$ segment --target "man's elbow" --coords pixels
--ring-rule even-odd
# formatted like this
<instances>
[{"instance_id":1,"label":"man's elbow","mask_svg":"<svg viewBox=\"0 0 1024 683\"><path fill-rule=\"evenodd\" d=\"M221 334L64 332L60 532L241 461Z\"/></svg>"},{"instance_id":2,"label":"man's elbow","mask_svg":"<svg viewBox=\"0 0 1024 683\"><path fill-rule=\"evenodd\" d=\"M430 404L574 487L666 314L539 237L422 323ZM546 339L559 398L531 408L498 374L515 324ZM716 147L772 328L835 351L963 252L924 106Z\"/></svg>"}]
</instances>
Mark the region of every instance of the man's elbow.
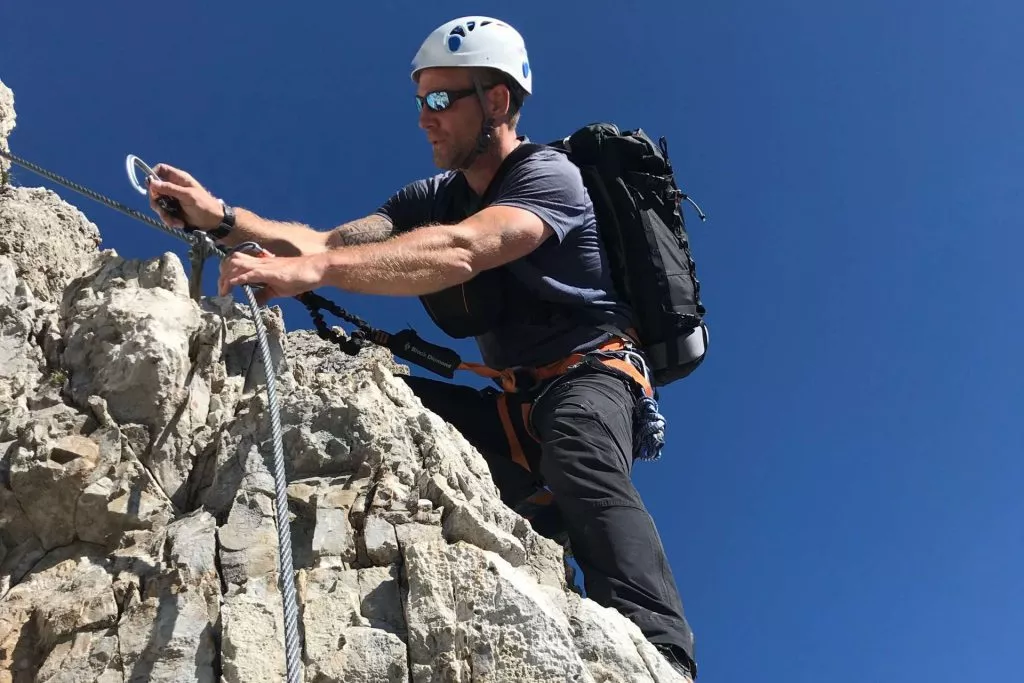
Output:
<instances>
[{"instance_id":1,"label":"man's elbow","mask_svg":"<svg viewBox=\"0 0 1024 683\"><path fill-rule=\"evenodd\" d=\"M480 267L481 259L483 255L482 242L473 230L459 224L445 226L443 239L447 258L445 259L455 272L462 272L471 277L484 269Z\"/></svg>"},{"instance_id":2,"label":"man's elbow","mask_svg":"<svg viewBox=\"0 0 1024 683\"><path fill-rule=\"evenodd\" d=\"M487 265L488 260L478 249L474 249L472 244L456 243L449 250L448 263L455 277L464 277L463 281L468 280L492 266Z\"/></svg>"},{"instance_id":3,"label":"man's elbow","mask_svg":"<svg viewBox=\"0 0 1024 683\"><path fill-rule=\"evenodd\" d=\"M534 213L514 207L499 206L487 208L460 223L449 227L449 245L462 254L461 258L467 258L473 274L504 265L528 255L554 234L553 230Z\"/></svg>"}]
</instances>

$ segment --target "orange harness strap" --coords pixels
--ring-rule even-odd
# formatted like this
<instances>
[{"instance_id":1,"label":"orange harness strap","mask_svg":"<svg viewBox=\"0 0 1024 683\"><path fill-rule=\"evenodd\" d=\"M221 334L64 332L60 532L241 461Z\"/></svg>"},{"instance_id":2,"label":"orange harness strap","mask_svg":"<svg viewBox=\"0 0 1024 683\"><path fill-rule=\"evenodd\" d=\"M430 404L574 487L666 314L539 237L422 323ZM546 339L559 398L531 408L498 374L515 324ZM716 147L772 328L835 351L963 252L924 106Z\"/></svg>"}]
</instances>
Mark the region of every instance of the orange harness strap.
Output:
<instances>
[{"instance_id":1,"label":"orange harness strap","mask_svg":"<svg viewBox=\"0 0 1024 683\"><path fill-rule=\"evenodd\" d=\"M516 463L528 471L532 470L527 460L523 447L516 430L513 424L508 405L508 393L502 393L497 399L497 406L500 419L509 445L511 458ZM525 416L525 410L526 406L524 404L524 418L523 423L525 427L528 423Z\"/></svg>"},{"instance_id":2,"label":"orange harness strap","mask_svg":"<svg viewBox=\"0 0 1024 683\"><path fill-rule=\"evenodd\" d=\"M504 391L515 392L520 390L517 378L524 375L539 383L563 374L571 367L583 360L586 354L577 352L564 359L536 368L510 368L503 370L496 370L480 363L461 362L459 369L467 370L487 378L497 380ZM652 397L654 393L653 387L643 373L632 364L622 359L597 357L601 363L629 376L641 386L648 397ZM611 352L629 349L627 340L615 338L596 348L592 352Z\"/></svg>"},{"instance_id":3,"label":"orange harness strap","mask_svg":"<svg viewBox=\"0 0 1024 683\"><path fill-rule=\"evenodd\" d=\"M519 386L520 382L530 381L533 386L566 373L571 367L584 360L586 353L576 353L558 361L536 368L511 368L503 370L496 370L480 363L461 363L459 368L496 381L504 390L497 398L497 410L508 441L511 459L526 470L532 472L522 438L530 438L536 443L528 444L533 454L540 441L530 428L530 415L533 405L532 399L519 404L521 415L514 415L510 407L509 395L532 388ZM597 355L595 359L606 366L633 379L643 390L646 397L653 397L653 386L640 370L627 360ZM630 341L617 337L594 349L591 353L608 353L630 349Z\"/></svg>"}]
</instances>

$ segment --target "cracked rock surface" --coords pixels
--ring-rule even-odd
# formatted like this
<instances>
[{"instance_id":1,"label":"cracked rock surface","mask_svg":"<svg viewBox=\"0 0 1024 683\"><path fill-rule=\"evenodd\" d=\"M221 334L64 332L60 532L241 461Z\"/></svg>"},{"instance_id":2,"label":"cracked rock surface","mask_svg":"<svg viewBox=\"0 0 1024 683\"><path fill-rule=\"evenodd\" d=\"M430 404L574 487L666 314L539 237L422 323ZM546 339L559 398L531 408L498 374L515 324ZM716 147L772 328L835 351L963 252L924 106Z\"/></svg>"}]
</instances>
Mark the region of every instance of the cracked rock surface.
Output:
<instances>
[{"instance_id":1,"label":"cracked rock surface","mask_svg":"<svg viewBox=\"0 0 1024 683\"><path fill-rule=\"evenodd\" d=\"M0 189L0 682L277 681L285 677L284 634L268 401L263 381L247 382L255 329L247 308L226 297L191 301L182 261L172 252L137 262L97 248L100 233L79 211L49 191L9 186ZM262 310L273 345L282 351L277 379L305 682L664 682L680 680L628 620L581 597L566 582L565 552L502 504L482 458L452 426L426 410L397 375L407 372L376 346L350 358L309 331L285 332L277 309ZM13 128L13 103L0 83L0 139Z\"/></svg>"}]
</instances>

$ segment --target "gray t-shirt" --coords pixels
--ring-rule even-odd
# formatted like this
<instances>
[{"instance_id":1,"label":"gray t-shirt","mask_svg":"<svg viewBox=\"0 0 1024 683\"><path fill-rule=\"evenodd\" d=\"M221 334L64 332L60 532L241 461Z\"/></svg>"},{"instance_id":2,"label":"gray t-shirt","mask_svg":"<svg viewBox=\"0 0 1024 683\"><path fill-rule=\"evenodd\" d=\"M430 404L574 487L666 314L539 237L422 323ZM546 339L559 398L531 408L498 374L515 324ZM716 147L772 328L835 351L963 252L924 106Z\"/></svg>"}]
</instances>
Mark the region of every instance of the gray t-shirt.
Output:
<instances>
[{"instance_id":1,"label":"gray t-shirt","mask_svg":"<svg viewBox=\"0 0 1024 683\"><path fill-rule=\"evenodd\" d=\"M542 148L520 161L507 173L490 204L518 207L533 212L556 233L529 255L505 265L509 272L541 299L588 310L587 322L571 321L542 325L510 321L476 339L484 363L493 368L542 365L594 347L609 336L598 325L613 325L622 330L629 328L630 308L614 290L603 245L599 238L593 207L578 168L559 151ZM452 191L457 172L445 172L426 179L414 181L397 192L376 212L390 219L399 232L411 230L436 220L437 207L446 201L445 193ZM481 200L460 182L460 189L469 192L474 205Z\"/></svg>"}]
</instances>

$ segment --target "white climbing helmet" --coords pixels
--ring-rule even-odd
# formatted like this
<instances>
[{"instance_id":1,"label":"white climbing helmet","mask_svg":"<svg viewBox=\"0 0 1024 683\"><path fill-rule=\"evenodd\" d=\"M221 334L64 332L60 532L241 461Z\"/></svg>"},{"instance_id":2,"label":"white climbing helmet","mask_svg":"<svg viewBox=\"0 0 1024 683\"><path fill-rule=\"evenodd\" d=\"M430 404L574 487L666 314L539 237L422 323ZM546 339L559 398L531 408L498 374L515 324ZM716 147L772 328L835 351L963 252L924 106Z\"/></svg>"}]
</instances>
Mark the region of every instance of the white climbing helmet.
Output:
<instances>
[{"instance_id":1,"label":"white climbing helmet","mask_svg":"<svg viewBox=\"0 0 1024 683\"><path fill-rule=\"evenodd\" d=\"M421 45L413 60L411 77L415 81L419 70L432 67L490 67L501 71L513 78L528 94L532 94L532 75L524 40L520 34L510 25L495 18L480 16L466 16L449 21L434 30Z\"/></svg>"}]
</instances>

